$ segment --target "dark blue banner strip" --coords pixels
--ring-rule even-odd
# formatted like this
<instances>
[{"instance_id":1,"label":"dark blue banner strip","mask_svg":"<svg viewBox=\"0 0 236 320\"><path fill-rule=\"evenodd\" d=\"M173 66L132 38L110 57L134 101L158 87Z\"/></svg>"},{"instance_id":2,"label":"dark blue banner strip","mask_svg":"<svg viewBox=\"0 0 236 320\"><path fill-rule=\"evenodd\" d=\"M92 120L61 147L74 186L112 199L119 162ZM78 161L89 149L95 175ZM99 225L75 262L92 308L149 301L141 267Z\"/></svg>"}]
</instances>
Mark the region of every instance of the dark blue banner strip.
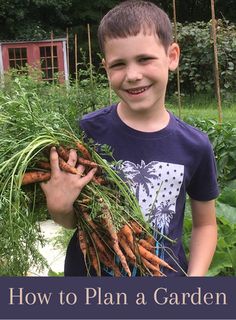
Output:
<instances>
[{"instance_id":1,"label":"dark blue banner strip","mask_svg":"<svg viewBox=\"0 0 236 320\"><path fill-rule=\"evenodd\" d=\"M1 277L0 282L0 319L236 319L236 277L202 278L150 278L79 278L49 277L41 278Z\"/></svg>"}]
</instances>

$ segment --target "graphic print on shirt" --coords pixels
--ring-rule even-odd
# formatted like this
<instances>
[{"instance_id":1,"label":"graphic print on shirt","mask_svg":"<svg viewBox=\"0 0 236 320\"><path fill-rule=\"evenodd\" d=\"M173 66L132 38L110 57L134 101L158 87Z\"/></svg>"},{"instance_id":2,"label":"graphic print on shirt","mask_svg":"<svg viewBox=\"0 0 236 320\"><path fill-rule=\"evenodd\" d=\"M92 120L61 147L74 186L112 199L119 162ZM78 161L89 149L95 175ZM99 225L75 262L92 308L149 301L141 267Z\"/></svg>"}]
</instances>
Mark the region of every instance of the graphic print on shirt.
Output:
<instances>
[{"instance_id":1,"label":"graphic print on shirt","mask_svg":"<svg viewBox=\"0 0 236 320\"><path fill-rule=\"evenodd\" d=\"M119 174L122 173L122 178L130 185L138 200L146 220L163 234L168 234L171 221L176 213L176 202L179 195L181 186L183 182L184 172L184 166L178 164L155 161L146 164L142 159L141 164L135 164L129 161L122 162L119 167Z\"/></svg>"}]
</instances>

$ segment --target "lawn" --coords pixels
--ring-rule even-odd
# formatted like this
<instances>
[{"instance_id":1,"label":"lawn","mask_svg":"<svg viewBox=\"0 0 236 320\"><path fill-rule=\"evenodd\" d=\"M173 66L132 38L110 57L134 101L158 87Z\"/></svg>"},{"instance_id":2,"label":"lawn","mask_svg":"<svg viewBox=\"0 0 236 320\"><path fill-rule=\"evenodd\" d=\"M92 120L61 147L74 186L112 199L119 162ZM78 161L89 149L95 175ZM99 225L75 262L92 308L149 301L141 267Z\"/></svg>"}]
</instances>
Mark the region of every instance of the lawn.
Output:
<instances>
[{"instance_id":1,"label":"lawn","mask_svg":"<svg viewBox=\"0 0 236 320\"><path fill-rule=\"evenodd\" d=\"M167 108L171 111L177 116L187 121L188 118L195 118L207 120L208 119L218 121L219 117L218 112L217 99L213 97L209 97L208 95L200 95L193 97L183 97L181 100L181 109L178 108L178 102L176 98L171 98L167 99ZM222 100L222 107L223 123L228 122L232 124L236 125L236 100L231 98L229 99Z\"/></svg>"}]
</instances>

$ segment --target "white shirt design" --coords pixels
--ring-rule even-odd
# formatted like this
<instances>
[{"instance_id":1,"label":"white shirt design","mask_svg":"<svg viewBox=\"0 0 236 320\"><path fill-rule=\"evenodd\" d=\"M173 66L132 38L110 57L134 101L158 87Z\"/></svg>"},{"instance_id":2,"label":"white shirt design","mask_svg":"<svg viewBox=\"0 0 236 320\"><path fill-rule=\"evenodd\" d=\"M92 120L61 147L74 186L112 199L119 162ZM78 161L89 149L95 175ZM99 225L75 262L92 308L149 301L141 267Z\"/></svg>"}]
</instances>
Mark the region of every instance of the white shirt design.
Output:
<instances>
[{"instance_id":1,"label":"white shirt design","mask_svg":"<svg viewBox=\"0 0 236 320\"><path fill-rule=\"evenodd\" d=\"M119 170L124 174L124 180L128 182L136 196L138 200L145 218L154 226L164 234L168 234L169 226L176 212L176 202L179 195L184 175L184 166L182 165L157 161L153 161L147 164L142 159L141 164L135 164L129 161L125 161L120 165Z\"/></svg>"}]
</instances>

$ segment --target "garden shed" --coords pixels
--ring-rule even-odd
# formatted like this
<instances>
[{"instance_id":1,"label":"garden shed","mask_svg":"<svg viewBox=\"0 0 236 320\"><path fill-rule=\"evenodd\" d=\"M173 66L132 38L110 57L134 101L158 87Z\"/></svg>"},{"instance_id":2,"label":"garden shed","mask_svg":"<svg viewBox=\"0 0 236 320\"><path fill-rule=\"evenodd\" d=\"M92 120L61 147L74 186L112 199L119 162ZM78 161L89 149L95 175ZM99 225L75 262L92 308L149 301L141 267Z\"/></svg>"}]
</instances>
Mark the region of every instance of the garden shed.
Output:
<instances>
[{"instance_id":1,"label":"garden shed","mask_svg":"<svg viewBox=\"0 0 236 320\"><path fill-rule=\"evenodd\" d=\"M8 41L0 42L0 74L3 75L7 71L12 68L19 69L29 66L36 68L42 71L42 79L51 82L58 76L59 82L63 82L68 79L67 51L66 48L66 38L61 38L59 39L55 39L36 41Z\"/></svg>"}]
</instances>

